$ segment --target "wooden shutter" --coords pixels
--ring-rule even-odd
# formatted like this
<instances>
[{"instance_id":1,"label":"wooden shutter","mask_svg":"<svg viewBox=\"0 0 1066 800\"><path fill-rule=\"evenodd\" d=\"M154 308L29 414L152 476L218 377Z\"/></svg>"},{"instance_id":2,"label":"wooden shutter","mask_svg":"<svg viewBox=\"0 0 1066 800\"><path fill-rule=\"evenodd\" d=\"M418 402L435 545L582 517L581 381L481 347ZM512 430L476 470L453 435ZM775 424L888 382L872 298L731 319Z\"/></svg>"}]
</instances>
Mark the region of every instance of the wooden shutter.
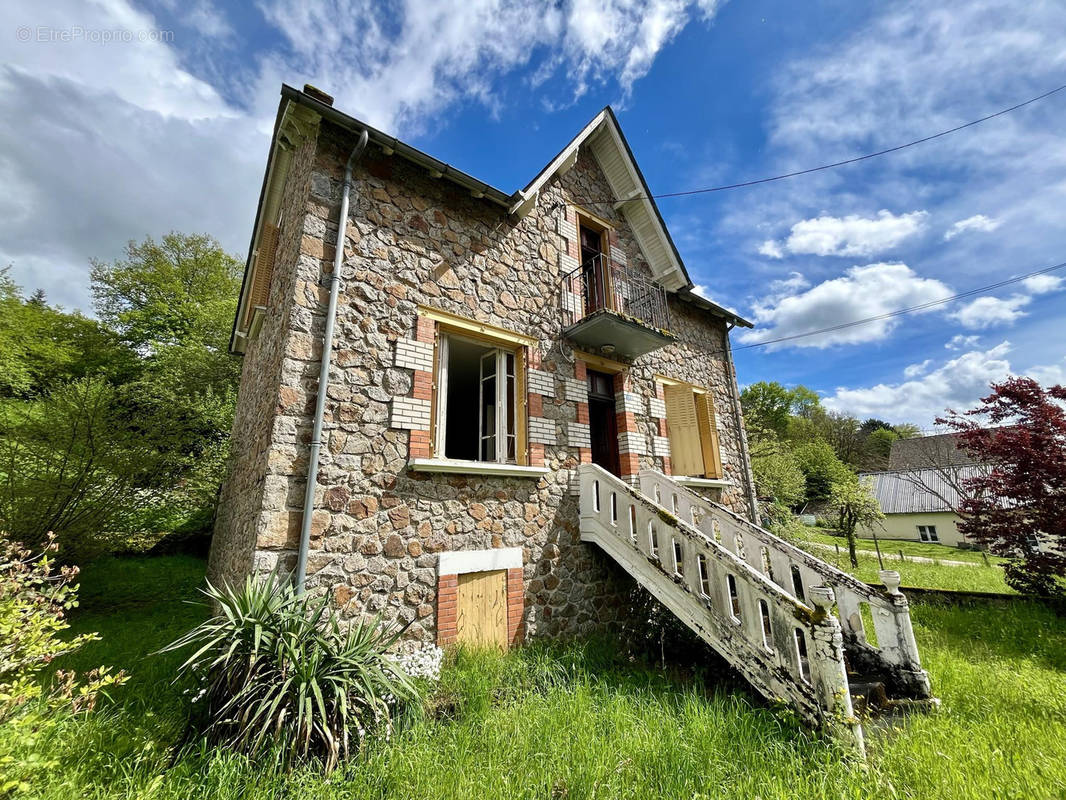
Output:
<instances>
[{"instance_id":1,"label":"wooden shutter","mask_svg":"<svg viewBox=\"0 0 1066 800\"><path fill-rule=\"evenodd\" d=\"M710 478L723 478L719 443L713 399L709 392L695 394L695 400L699 429L699 437L705 477Z\"/></svg>"},{"instance_id":2,"label":"wooden shutter","mask_svg":"<svg viewBox=\"0 0 1066 800\"><path fill-rule=\"evenodd\" d=\"M675 475L692 476L704 475L704 467L699 424L691 387L676 385L666 385L664 389L665 401L667 412L667 423L671 452L671 470Z\"/></svg>"},{"instance_id":3,"label":"wooden shutter","mask_svg":"<svg viewBox=\"0 0 1066 800\"><path fill-rule=\"evenodd\" d=\"M262 229L256 256L246 313L246 322L250 321L256 307L263 307L268 306L271 279L275 261L279 230L277 226L266 223Z\"/></svg>"}]
</instances>

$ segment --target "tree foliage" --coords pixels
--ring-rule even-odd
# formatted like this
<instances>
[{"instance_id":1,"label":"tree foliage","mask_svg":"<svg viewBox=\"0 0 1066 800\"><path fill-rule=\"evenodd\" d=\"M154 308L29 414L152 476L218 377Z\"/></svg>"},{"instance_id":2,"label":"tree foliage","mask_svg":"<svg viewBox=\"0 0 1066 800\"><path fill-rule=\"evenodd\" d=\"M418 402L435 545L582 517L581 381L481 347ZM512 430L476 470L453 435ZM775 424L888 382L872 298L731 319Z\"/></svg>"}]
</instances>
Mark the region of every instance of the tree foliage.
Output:
<instances>
[{"instance_id":1,"label":"tree foliage","mask_svg":"<svg viewBox=\"0 0 1066 800\"><path fill-rule=\"evenodd\" d=\"M111 673L107 667L96 668L80 678L72 672L59 670L51 684L43 679L43 673L56 658L76 651L99 638L94 632L68 636L67 612L77 604L76 567L53 568L52 557L58 547L53 536L48 536L40 552L36 553L0 537L0 725L14 725L23 744L34 744L59 725L61 717L91 711L100 693L125 681L124 673ZM25 760L17 757L0 760L0 796L29 788L32 779L58 765L35 755L33 746L22 748L32 756Z\"/></svg>"},{"instance_id":2,"label":"tree foliage","mask_svg":"<svg viewBox=\"0 0 1066 800\"><path fill-rule=\"evenodd\" d=\"M741 392L741 402L745 417L746 426L754 435L769 434L781 438L787 435L790 416L808 416L813 409L820 407L817 394L803 386L788 389L778 382L763 382L752 383Z\"/></svg>"},{"instance_id":3,"label":"tree foliage","mask_svg":"<svg viewBox=\"0 0 1066 800\"><path fill-rule=\"evenodd\" d=\"M962 444L978 461L992 466L988 472L976 475L965 483L970 491L962 503L963 521L959 526L961 532L1011 560L1005 569L1008 583L1019 590L1046 595L1066 595L1063 579L1066 575L1066 409L1066 387L1059 385L1044 388L1032 378L1014 378L992 385L992 393L982 399L978 406L963 413L952 412L937 421L957 431Z\"/></svg>"},{"instance_id":4,"label":"tree foliage","mask_svg":"<svg viewBox=\"0 0 1066 800\"><path fill-rule=\"evenodd\" d=\"M0 275L0 525L28 543L40 543L46 531L54 530L64 545L64 557L84 558L104 550L142 549L165 532L178 530L188 535L209 528L227 453L241 363L228 354L227 347L239 291L240 263L209 236L173 234L129 244L125 258L110 264L93 262L92 287L98 321L48 305L42 293L26 300L5 272Z\"/></svg>"},{"instance_id":5,"label":"tree foliage","mask_svg":"<svg viewBox=\"0 0 1066 800\"><path fill-rule=\"evenodd\" d=\"M853 476L850 470L838 457L829 443L823 440L815 440L793 448L800 469L805 477L807 501L822 501L828 499L833 485L847 480Z\"/></svg>"},{"instance_id":6,"label":"tree foliage","mask_svg":"<svg viewBox=\"0 0 1066 800\"><path fill-rule=\"evenodd\" d=\"M787 446L775 441L753 443L751 449L752 468L758 495L763 498L767 498L786 507L793 507L802 503L806 495L806 480L797 458Z\"/></svg>"},{"instance_id":7,"label":"tree foliage","mask_svg":"<svg viewBox=\"0 0 1066 800\"><path fill-rule=\"evenodd\" d=\"M850 560L852 568L858 568L858 560L856 550L856 528L872 526L884 518L883 514L869 482L846 478L833 484L830 490L828 508L836 514L838 522L838 529L847 539Z\"/></svg>"}]
</instances>

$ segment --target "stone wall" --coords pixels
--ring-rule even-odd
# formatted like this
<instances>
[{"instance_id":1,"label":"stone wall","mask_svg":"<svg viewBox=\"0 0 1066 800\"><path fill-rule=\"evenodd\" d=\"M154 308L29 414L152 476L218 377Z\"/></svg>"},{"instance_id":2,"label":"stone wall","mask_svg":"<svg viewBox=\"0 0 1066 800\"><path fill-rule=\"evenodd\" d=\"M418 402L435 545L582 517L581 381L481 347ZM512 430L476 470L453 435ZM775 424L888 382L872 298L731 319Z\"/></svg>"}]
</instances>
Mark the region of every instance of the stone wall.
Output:
<instances>
[{"instance_id":1,"label":"stone wall","mask_svg":"<svg viewBox=\"0 0 1066 800\"><path fill-rule=\"evenodd\" d=\"M299 459L293 417L282 413L291 408L292 391L282 387L282 371L289 365L286 355L290 338L306 333L310 314L297 314L297 260L301 258L303 224L317 144L312 138L294 152L282 200L283 213L269 297L269 313L265 315L258 335L249 342L244 355L234 425L232 430L228 476L222 488L209 561L208 578L216 583L241 581L253 566L253 554L264 530L274 524L279 505L267 495L269 478L280 470L290 474L307 468L306 455ZM314 304L325 300L321 291L313 298ZM299 291L306 294L308 288L301 283Z\"/></svg>"},{"instance_id":2,"label":"stone wall","mask_svg":"<svg viewBox=\"0 0 1066 800\"><path fill-rule=\"evenodd\" d=\"M572 169L548 182L531 214L517 221L501 209L372 146L356 169L345 251L344 268L308 567L308 586L331 592L337 604L351 613L383 613L387 619L411 624L407 635L425 641L436 640L437 560L442 551L522 547L526 636L574 635L618 621L632 581L595 548L579 542L577 498L570 488L576 465L590 459L584 363L561 338L560 277L573 257L566 197L609 197L611 192L593 158L583 151ZM254 550L258 569L292 563L298 535L325 298L315 287L331 270L343 164L354 141L350 135L323 122L302 219L300 257L284 259L294 302L271 305L271 320L291 327L287 338L265 325L260 336L270 333L285 351L279 368L256 378L267 359L250 348L242 379L239 427L249 415L260 428L265 407L244 395L269 391L264 384L276 380L272 444L264 458L241 452L237 462L265 466ZM426 455L426 357L419 343L432 342L432 322L418 315L422 305L500 327L537 341L528 351L531 455L548 473L533 478L442 475L408 470L408 458ZM712 387L718 412L723 463L736 488L724 498L735 510L745 514L742 439L731 414L724 322L679 303L671 303L679 343L641 358L615 383L629 469L668 468L655 373ZM615 226L611 250L631 268L651 274L624 218L608 205L595 210ZM244 497L220 519L216 538L245 544L251 510ZM238 467L223 498L232 499L249 478Z\"/></svg>"}]
</instances>

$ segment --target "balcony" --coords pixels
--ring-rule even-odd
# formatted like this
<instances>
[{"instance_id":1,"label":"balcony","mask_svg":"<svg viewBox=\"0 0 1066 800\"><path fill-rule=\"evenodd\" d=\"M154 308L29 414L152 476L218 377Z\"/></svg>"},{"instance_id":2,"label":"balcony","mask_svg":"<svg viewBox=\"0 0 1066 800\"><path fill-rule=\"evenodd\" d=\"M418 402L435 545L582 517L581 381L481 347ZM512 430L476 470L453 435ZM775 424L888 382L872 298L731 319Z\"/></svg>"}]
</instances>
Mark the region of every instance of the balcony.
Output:
<instances>
[{"instance_id":1,"label":"balcony","mask_svg":"<svg viewBox=\"0 0 1066 800\"><path fill-rule=\"evenodd\" d=\"M674 342L678 338L669 331L669 318L665 288L647 277L618 264L612 263L605 253L589 259L561 279L560 308L563 319L563 335L586 350L608 356L633 359Z\"/></svg>"}]
</instances>

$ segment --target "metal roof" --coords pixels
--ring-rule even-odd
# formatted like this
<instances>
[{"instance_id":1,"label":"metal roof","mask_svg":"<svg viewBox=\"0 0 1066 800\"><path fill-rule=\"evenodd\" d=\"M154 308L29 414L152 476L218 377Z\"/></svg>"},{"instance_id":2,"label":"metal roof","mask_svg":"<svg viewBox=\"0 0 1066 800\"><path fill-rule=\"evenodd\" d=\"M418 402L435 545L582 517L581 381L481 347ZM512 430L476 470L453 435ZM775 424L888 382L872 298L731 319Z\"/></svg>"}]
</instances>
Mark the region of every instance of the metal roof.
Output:
<instances>
[{"instance_id":1,"label":"metal roof","mask_svg":"<svg viewBox=\"0 0 1066 800\"><path fill-rule=\"evenodd\" d=\"M884 514L947 512L955 510L961 501L960 493L953 486L969 478L987 471L987 467L979 465L962 465L946 470L930 469L867 473L859 477L871 480L873 492Z\"/></svg>"}]
</instances>

